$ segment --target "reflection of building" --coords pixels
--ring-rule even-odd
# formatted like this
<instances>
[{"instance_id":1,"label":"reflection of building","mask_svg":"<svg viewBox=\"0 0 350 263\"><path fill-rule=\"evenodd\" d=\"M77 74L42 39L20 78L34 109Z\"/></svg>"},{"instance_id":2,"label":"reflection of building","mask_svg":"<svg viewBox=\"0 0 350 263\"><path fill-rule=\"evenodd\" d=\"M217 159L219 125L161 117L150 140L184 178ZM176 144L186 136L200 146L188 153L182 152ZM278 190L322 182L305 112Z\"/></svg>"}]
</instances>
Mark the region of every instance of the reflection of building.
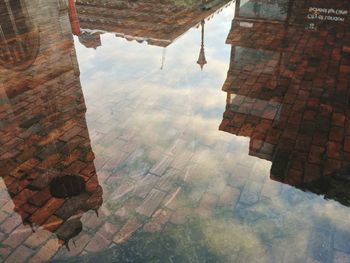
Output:
<instances>
[{"instance_id":1,"label":"reflection of building","mask_svg":"<svg viewBox=\"0 0 350 263\"><path fill-rule=\"evenodd\" d=\"M227 40L232 46L230 67L223 89L227 94L227 104L220 130L243 136L250 137L249 154L272 161L271 178L279 181L335 199L350 206L348 190L350 183L348 164L350 160L350 151L348 137L348 96L350 88L350 68L349 64L350 48L350 35L346 30L349 26L349 17L345 16L341 22L331 21L334 17L326 21L318 21L310 28L310 8L349 10L350 5L348 1L323 1L321 6L317 6L318 1L306 0L302 4L298 1L276 1L278 6L272 9L272 14L267 12L255 18L254 3L259 1L237 1L236 15L232 23L232 28ZM280 14L276 14L276 8L280 8ZM260 3L260 10L265 7Z\"/></svg>"},{"instance_id":2,"label":"reflection of building","mask_svg":"<svg viewBox=\"0 0 350 263\"><path fill-rule=\"evenodd\" d=\"M17 25L17 33L12 36L12 40L21 42L29 32L25 26L19 27L20 23L27 26L27 22L22 15L27 5L35 18L35 22L40 28L40 45L23 47L23 57L31 57L32 48L39 48L36 59L19 71L12 68L0 68L0 117L0 165L1 169L0 174L14 205L14 211L20 215L24 224L30 224L34 229L41 227L54 233L65 244L82 230L81 216L88 210L96 210L102 205L102 189L99 183L93 162L94 158L90 143L85 116L86 109L79 78L79 70L75 53L66 7L63 1L46 3L42 9L42 13L31 5L38 4L31 1L4 1L9 4L6 15L12 16L11 25ZM47 17L48 12L57 17ZM1 43L0 47L4 48L7 43Z\"/></svg>"},{"instance_id":3,"label":"reflection of building","mask_svg":"<svg viewBox=\"0 0 350 263\"><path fill-rule=\"evenodd\" d=\"M107 1L103 0L93 1L77 0L79 1L69 0L69 8L70 18L74 34L78 36L80 41L84 46L96 48L101 45L100 35L106 32L114 33L118 37L122 37L129 41L136 41L140 43L145 43L165 48L186 32L191 28L200 24L202 29L202 40L200 54L198 63L202 69L206 63L204 52L204 20L214 12L218 12L231 1L229 0L219 0L195 1L184 6L171 1L158 1L150 0L132 1L132 2L124 0L120 1L113 0ZM164 67L165 51L164 49L161 69Z\"/></svg>"},{"instance_id":4,"label":"reflection of building","mask_svg":"<svg viewBox=\"0 0 350 263\"><path fill-rule=\"evenodd\" d=\"M140 42L147 41L148 44L165 47L170 44L177 38L204 19L221 8L229 2L229 0L210 0L205 2L199 1L184 6L178 5L174 2L170 1L157 1L153 0L131 1L124 0L120 1L111 0L107 1L103 0L93 1L77 0L75 6L81 31L113 32L119 37L124 37L128 40L136 40Z\"/></svg>"}]
</instances>

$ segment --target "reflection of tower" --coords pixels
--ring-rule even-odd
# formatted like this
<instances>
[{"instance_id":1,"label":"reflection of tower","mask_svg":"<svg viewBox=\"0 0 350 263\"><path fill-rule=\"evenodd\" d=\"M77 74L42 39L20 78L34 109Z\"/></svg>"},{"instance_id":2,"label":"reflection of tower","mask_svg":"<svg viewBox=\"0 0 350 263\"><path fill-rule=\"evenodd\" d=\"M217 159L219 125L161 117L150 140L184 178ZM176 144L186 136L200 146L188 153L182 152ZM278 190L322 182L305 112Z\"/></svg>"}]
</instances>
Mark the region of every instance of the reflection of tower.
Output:
<instances>
[{"instance_id":1,"label":"reflection of tower","mask_svg":"<svg viewBox=\"0 0 350 263\"><path fill-rule=\"evenodd\" d=\"M306 3L303 8L295 6L301 2L289 0L287 12L284 20L277 20L274 14L268 19L245 17L236 9L236 15L233 21L231 31L226 42L231 45L232 51L230 66L223 89L227 94L227 103L222 122L219 129L236 135L250 138L249 155L271 161L271 179L336 200L345 205L350 207L349 185L349 164L347 155L350 150L343 146L346 138L344 133L334 134L335 127L348 125L348 102L346 98L350 88L348 82L349 74L343 76L347 81L341 92L337 93L337 76L342 70L342 62L336 65L329 61L323 60L323 53L331 54L347 45L350 36L345 37L338 33L349 27L349 21L335 24L331 22L324 23L318 30L309 31L304 27L308 22L304 16L312 2ZM305 76L312 80L305 90ZM340 6L345 4L346 0L338 2ZM327 43L329 38L335 39L332 43ZM333 1L328 1L328 6L333 6ZM345 52L341 54L346 57L350 52ZM317 89L319 93L307 92ZM309 43L318 43L308 48ZM337 116L336 120L331 112ZM331 66L332 72L328 71Z\"/></svg>"},{"instance_id":2,"label":"reflection of tower","mask_svg":"<svg viewBox=\"0 0 350 263\"><path fill-rule=\"evenodd\" d=\"M13 43L21 42L27 36L30 27L29 16L21 16L24 5L28 6L28 11L42 31L46 37L41 38L37 46L22 46L23 50L29 52L31 48L41 47L36 56L41 63L30 64L30 68L21 67L21 71L15 71L8 67L0 68L0 90L0 101L4 101L1 106L6 110L1 112L1 116L0 135L0 175L13 203L14 210L21 218L24 225L30 225L33 229L41 228L54 233L65 245L82 230L81 216L90 209L96 211L102 205L102 188L99 184L94 163L94 154L92 150L85 117L86 108L79 77L79 70L67 13L60 10L56 1L48 1L42 4L42 12L29 8L30 2L20 1L0 1L0 7L11 7L6 9L2 9L0 23L3 27L4 35ZM45 25L48 11L52 16L52 21L49 28ZM9 43L0 42L0 51ZM29 101L22 108L21 104L25 101Z\"/></svg>"},{"instance_id":3,"label":"reflection of tower","mask_svg":"<svg viewBox=\"0 0 350 263\"><path fill-rule=\"evenodd\" d=\"M0 0L0 11L1 9L0 18L0 64L7 69L20 70L24 70L34 63L39 49L39 33L38 28L34 25L29 17L28 13L22 2L18 0L14 0L10 1L6 0Z\"/></svg>"},{"instance_id":4,"label":"reflection of tower","mask_svg":"<svg viewBox=\"0 0 350 263\"><path fill-rule=\"evenodd\" d=\"M198 64L200 65L201 69L202 71L204 66L206 64L207 64L206 58L205 58L204 41L204 28L205 22L203 19L201 22L201 47L198 60L197 63Z\"/></svg>"}]
</instances>

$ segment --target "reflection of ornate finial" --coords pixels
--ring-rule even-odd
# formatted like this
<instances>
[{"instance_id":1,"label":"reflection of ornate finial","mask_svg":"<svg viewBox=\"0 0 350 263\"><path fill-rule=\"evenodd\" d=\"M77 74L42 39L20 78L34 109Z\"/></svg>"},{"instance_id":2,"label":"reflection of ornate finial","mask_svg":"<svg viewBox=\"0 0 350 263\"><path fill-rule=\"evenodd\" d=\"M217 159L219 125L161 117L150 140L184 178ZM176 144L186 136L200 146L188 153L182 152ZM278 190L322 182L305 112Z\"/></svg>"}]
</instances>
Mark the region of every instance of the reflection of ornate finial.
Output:
<instances>
[{"instance_id":1,"label":"reflection of ornate finial","mask_svg":"<svg viewBox=\"0 0 350 263\"><path fill-rule=\"evenodd\" d=\"M206 58L205 58L204 41L204 26L205 22L203 19L201 22L201 47L198 60L197 63L198 64L200 65L201 69L202 71L204 66L206 64L207 64Z\"/></svg>"}]
</instances>

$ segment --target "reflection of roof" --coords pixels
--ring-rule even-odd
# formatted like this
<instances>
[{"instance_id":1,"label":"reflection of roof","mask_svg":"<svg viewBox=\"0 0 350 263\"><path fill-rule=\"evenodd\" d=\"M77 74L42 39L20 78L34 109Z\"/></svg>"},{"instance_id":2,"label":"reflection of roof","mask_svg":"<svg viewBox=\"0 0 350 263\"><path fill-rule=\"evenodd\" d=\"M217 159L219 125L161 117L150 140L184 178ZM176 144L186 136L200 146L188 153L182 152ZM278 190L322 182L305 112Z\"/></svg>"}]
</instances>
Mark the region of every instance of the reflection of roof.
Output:
<instances>
[{"instance_id":1,"label":"reflection of roof","mask_svg":"<svg viewBox=\"0 0 350 263\"><path fill-rule=\"evenodd\" d=\"M93 48L95 49L100 46L101 46L101 42L100 33L96 33L84 32L81 35L80 33L79 39L80 43L82 43L85 47L89 48Z\"/></svg>"},{"instance_id":2,"label":"reflection of roof","mask_svg":"<svg viewBox=\"0 0 350 263\"><path fill-rule=\"evenodd\" d=\"M350 35L344 36L343 32L350 22L325 24L318 30L309 30L302 26L279 24L258 20L245 21L234 19L227 43L232 44L230 68L223 89L227 94L227 103L222 122L219 129L233 134L250 138L249 154L272 162L271 173L272 179L337 200L350 207L350 197L346 189L349 185L350 180L347 166L350 150L344 145L347 140L344 133L345 122L348 118L348 106L347 95L349 91L350 68L346 58L350 57ZM336 55L337 59L336 65L331 58ZM296 13L290 15L297 17Z\"/></svg>"},{"instance_id":3,"label":"reflection of roof","mask_svg":"<svg viewBox=\"0 0 350 263\"><path fill-rule=\"evenodd\" d=\"M131 3L128 1L110 1L107 3L101 0L87 3L86 1L80 0L76 2L76 7L81 29L97 30L103 32L114 32L117 36L147 41L150 45L167 46L177 38L211 14L227 4L231 0L212 0L207 3L208 9L203 10L202 4L194 4L188 7L180 7L171 2L167 2L147 0L139 1Z\"/></svg>"}]
</instances>

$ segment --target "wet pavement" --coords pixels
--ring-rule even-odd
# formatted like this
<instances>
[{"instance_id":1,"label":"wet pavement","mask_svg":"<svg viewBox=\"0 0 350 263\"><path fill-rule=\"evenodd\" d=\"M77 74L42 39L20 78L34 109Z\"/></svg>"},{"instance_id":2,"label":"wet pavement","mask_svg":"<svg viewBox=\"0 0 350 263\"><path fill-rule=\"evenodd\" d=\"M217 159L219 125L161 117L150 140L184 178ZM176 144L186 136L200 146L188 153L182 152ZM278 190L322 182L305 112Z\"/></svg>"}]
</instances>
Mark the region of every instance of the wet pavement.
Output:
<instances>
[{"instance_id":1,"label":"wet pavement","mask_svg":"<svg viewBox=\"0 0 350 263\"><path fill-rule=\"evenodd\" d=\"M350 112L349 101L350 79L350 2L345 0L236 0L181 1L173 0L51 0L0 0L0 262L314 262L350 262Z\"/></svg>"}]
</instances>

